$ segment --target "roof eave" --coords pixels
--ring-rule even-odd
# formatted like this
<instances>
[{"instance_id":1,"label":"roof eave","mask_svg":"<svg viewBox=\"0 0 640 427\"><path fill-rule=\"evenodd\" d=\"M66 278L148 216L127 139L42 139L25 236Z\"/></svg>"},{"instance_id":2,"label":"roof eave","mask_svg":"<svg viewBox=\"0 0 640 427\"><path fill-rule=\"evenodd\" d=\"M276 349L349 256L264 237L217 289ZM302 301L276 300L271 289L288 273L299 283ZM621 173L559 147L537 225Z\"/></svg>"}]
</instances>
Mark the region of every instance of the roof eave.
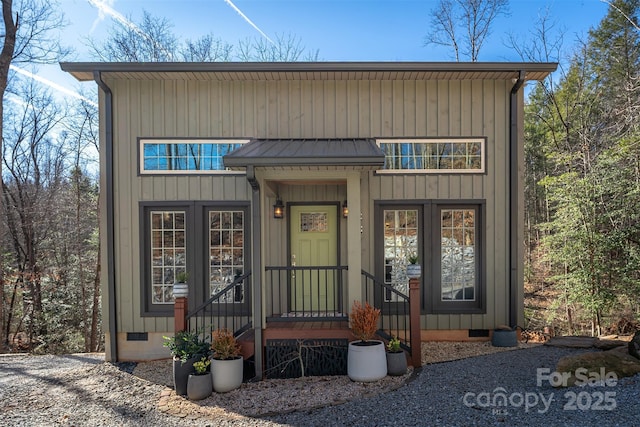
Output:
<instances>
[{"instance_id":1,"label":"roof eave","mask_svg":"<svg viewBox=\"0 0 640 427\"><path fill-rule=\"evenodd\" d=\"M556 70L558 64L547 62L409 62L389 61L385 62L345 62L60 62L61 69L71 74L80 81L92 81L94 72L107 73L125 72L130 73L155 73L215 72L226 73L242 72L271 73L304 72L415 72L423 71L432 72L518 72L523 70L547 75Z\"/></svg>"}]
</instances>

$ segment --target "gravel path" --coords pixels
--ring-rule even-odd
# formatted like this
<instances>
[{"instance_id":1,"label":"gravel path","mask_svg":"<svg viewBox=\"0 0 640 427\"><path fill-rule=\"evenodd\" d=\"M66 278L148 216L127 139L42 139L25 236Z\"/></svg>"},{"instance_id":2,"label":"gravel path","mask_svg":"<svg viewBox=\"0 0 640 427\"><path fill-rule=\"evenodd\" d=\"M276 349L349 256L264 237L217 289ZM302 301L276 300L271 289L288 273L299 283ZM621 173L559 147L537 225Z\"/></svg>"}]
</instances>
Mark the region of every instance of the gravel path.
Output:
<instances>
[{"instance_id":1,"label":"gravel path","mask_svg":"<svg viewBox=\"0 0 640 427\"><path fill-rule=\"evenodd\" d=\"M616 386L601 386L554 390L545 380L540 387L536 382L536 368L548 368L551 372L561 356L585 351L540 346L450 362L427 365L406 385L395 391L378 396L359 399L340 405L264 418L250 418L232 415L221 418L180 418L158 411L159 395L165 387L136 377L110 364L101 362L103 355L36 356L0 356L0 424L10 426L50 426L54 425L95 426L185 426L275 426L279 425L302 426L491 426L535 426L542 425L565 426L640 426L640 376L619 380ZM493 398L502 393L508 398L506 406L492 406Z\"/></svg>"},{"instance_id":2,"label":"gravel path","mask_svg":"<svg viewBox=\"0 0 640 427\"><path fill-rule=\"evenodd\" d=\"M273 421L292 425L319 426L539 426L640 426L640 376L620 380L616 387L589 387L566 389L555 389L545 380L541 387L537 386L537 368L549 368L552 373L559 357L586 351L539 346L534 348L500 353L456 361L425 366L413 382L392 393L349 403L338 407L321 409L308 414L296 413L273 417ZM492 406L493 397L501 392L509 398L507 406ZM598 393L603 393L602 407L616 407L612 410L597 410L595 403L600 399ZM571 395L566 393L574 393L581 409L572 410ZM547 402L552 399L547 410L540 397L541 393ZM604 392L616 394L604 401ZM538 403L534 406L534 396L538 396ZM531 408L525 408L527 398Z\"/></svg>"}]
</instances>

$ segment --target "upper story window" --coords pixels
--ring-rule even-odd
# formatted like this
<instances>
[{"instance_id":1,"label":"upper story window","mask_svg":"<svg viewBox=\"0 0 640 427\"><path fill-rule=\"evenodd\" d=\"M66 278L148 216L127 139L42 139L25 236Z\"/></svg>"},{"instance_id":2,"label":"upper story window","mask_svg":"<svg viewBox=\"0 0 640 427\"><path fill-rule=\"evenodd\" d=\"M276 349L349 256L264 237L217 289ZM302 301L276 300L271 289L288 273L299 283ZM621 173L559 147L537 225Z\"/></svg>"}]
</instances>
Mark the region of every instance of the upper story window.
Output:
<instances>
[{"instance_id":1,"label":"upper story window","mask_svg":"<svg viewBox=\"0 0 640 427\"><path fill-rule=\"evenodd\" d=\"M223 162L223 156L229 153L249 141L245 139L177 139L173 140L167 139L139 139L140 153L140 174L181 174L224 173L243 173L226 169Z\"/></svg>"},{"instance_id":2,"label":"upper story window","mask_svg":"<svg viewBox=\"0 0 640 427\"><path fill-rule=\"evenodd\" d=\"M385 139L378 139L377 142L385 154L385 164L383 169L378 171L382 173L396 172L409 173L484 173L486 165L486 138L457 138Z\"/></svg>"}]
</instances>

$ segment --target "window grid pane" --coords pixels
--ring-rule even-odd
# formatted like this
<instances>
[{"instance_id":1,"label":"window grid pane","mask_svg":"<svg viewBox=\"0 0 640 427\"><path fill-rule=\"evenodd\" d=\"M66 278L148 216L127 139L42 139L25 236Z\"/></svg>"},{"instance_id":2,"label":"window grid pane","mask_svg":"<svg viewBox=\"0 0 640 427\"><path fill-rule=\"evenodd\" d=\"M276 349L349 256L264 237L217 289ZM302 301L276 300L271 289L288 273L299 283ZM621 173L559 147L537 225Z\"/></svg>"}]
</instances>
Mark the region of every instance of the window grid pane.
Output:
<instances>
[{"instance_id":1,"label":"window grid pane","mask_svg":"<svg viewBox=\"0 0 640 427\"><path fill-rule=\"evenodd\" d=\"M141 141L142 149L142 172L203 171L224 171L223 156L242 146L246 141L239 142L233 141L183 141L177 142L153 140L155 141Z\"/></svg>"},{"instance_id":2,"label":"window grid pane","mask_svg":"<svg viewBox=\"0 0 640 427\"><path fill-rule=\"evenodd\" d=\"M244 211L209 211L209 287L211 296L221 291L238 277L244 275ZM243 303L244 297L241 284L228 292L218 301L222 303Z\"/></svg>"},{"instance_id":3,"label":"window grid pane","mask_svg":"<svg viewBox=\"0 0 640 427\"><path fill-rule=\"evenodd\" d=\"M476 247L475 230L476 222L474 209L441 209L441 301L476 301Z\"/></svg>"},{"instance_id":4,"label":"window grid pane","mask_svg":"<svg viewBox=\"0 0 640 427\"><path fill-rule=\"evenodd\" d=\"M384 248L385 260L384 258L385 283L402 293L408 296L409 286L409 281L406 273L406 269L408 262L408 257L413 254L418 254L418 211L414 209L406 210L384 210ZM397 301L397 297L389 292L385 297L385 301Z\"/></svg>"},{"instance_id":5,"label":"window grid pane","mask_svg":"<svg viewBox=\"0 0 640 427\"><path fill-rule=\"evenodd\" d=\"M186 244L185 215L185 211L151 211L150 249L152 270L151 274L152 304L173 304L174 300L173 293L173 285L177 274L186 271Z\"/></svg>"},{"instance_id":6,"label":"window grid pane","mask_svg":"<svg viewBox=\"0 0 640 427\"><path fill-rule=\"evenodd\" d=\"M415 141L381 141L379 145L385 154L384 170L418 170L459 171L475 171L480 172L484 170L484 155L483 150L484 140L477 139L447 141L438 140L428 141L423 140Z\"/></svg>"}]
</instances>

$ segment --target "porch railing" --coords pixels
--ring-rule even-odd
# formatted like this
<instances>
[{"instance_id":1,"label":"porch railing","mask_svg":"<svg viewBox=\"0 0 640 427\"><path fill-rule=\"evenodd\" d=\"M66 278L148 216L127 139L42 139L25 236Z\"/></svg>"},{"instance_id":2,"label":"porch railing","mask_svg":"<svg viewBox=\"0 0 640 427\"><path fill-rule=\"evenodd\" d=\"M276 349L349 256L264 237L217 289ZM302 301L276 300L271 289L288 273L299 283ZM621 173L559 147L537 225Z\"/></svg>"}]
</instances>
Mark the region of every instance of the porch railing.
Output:
<instances>
[{"instance_id":1,"label":"porch railing","mask_svg":"<svg viewBox=\"0 0 640 427\"><path fill-rule=\"evenodd\" d=\"M391 286L381 281L371 274L362 270L363 287L365 291L365 297L368 302L375 307L380 309L381 326L377 333L380 337L388 340L393 336L397 337L400 341L402 348L411 354L412 350L411 345L410 302L409 296L404 294Z\"/></svg>"},{"instance_id":2,"label":"porch railing","mask_svg":"<svg viewBox=\"0 0 640 427\"><path fill-rule=\"evenodd\" d=\"M209 341L213 330L223 328L232 331L236 337L252 327L252 317L250 307L250 281L251 271L238 277L231 283L187 315L186 320L189 330L198 333L203 340Z\"/></svg>"},{"instance_id":3,"label":"porch railing","mask_svg":"<svg viewBox=\"0 0 640 427\"><path fill-rule=\"evenodd\" d=\"M270 300L267 304L267 318L271 321L297 321L332 320L347 320L347 315L344 308L344 283L346 283L346 273L349 267L343 266L265 266L266 276L266 294Z\"/></svg>"}]
</instances>

